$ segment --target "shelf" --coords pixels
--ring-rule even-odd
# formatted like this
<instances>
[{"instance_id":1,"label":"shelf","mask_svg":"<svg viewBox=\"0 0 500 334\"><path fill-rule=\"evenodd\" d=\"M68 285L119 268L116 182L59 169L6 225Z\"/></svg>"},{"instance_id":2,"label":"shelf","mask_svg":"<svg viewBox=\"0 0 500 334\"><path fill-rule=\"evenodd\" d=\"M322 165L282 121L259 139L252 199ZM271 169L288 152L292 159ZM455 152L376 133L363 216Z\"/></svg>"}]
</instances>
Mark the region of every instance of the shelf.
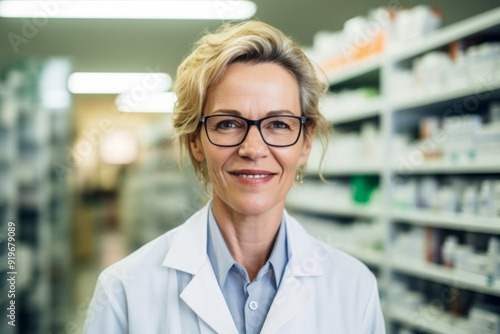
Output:
<instances>
[{"instance_id":1,"label":"shelf","mask_svg":"<svg viewBox=\"0 0 500 334\"><path fill-rule=\"evenodd\" d=\"M392 307L384 311L385 316L389 318L419 331L423 331L427 333L438 334L471 334L470 329L466 327L467 318L459 317L443 312L439 311L426 305L419 308L418 311L406 309L401 307Z\"/></svg>"},{"instance_id":2,"label":"shelf","mask_svg":"<svg viewBox=\"0 0 500 334\"><path fill-rule=\"evenodd\" d=\"M435 213L423 211L411 211L395 210L391 215L392 218L399 221L412 223L412 224L445 228L450 229L474 232L500 234L500 218L468 215L457 213Z\"/></svg>"},{"instance_id":3,"label":"shelf","mask_svg":"<svg viewBox=\"0 0 500 334\"><path fill-rule=\"evenodd\" d=\"M333 168L323 168L323 174L325 177L334 176L365 175L378 175L382 173L382 166L379 164L373 164L368 163L360 162L360 164L351 166L340 166ZM306 175L317 175L319 171L318 172L318 168L311 168L307 170Z\"/></svg>"},{"instance_id":4,"label":"shelf","mask_svg":"<svg viewBox=\"0 0 500 334\"><path fill-rule=\"evenodd\" d=\"M470 290L489 295L500 296L500 280L498 280L491 286L486 285L487 278L485 276L473 273L444 268L444 267L434 264L426 263L418 259L409 258L398 256L393 256L390 260L393 269L403 273L409 274L413 276L438 282L451 286Z\"/></svg>"},{"instance_id":5,"label":"shelf","mask_svg":"<svg viewBox=\"0 0 500 334\"><path fill-rule=\"evenodd\" d=\"M445 102L469 96L478 95L478 94L500 90L500 79L493 79L495 80L474 83L472 82L465 87L449 89L445 89L441 91L437 91L432 94L421 94L415 93L410 96L406 96L402 99L394 100L390 101L391 108L395 111L399 111L413 109L434 104Z\"/></svg>"},{"instance_id":6,"label":"shelf","mask_svg":"<svg viewBox=\"0 0 500 334\"><path fill-rule=\"evenodd\" d=\"M381 70L380 69L382 62L382 57L379 53L356 62L351 63L336 70L331 71L327 73L327 77L328 81L331 86L340 84L347 81L354 79L357 77Z\"/></svg>"},{"instance_id":7,"label":"shelf","mask_svg":"<svg viewBox=\"0 0 500 334\"><path fill-rule=\"evenodd\" d=\"M392 167L392 173L403 175L416 174L470 174L493 173L500 173L500 161L495 161L491 160L489 161L471 163L454 163L442 161L440 162L427 162L419 166L411 166L411 169L407 169L401 170L396 167Z\"/></svg>"},{"instance_id":8,"label":"shelf","mask_svg":"<svg viewBox=\"0 0 500 334\"><path fill-rule=\"evenodd\" d=\"M287 201L287 207L291 209L300 211L305 212L321 214L325 215L344 216L354 217L373 218L381 213L378 207L358 205L353 204L342 206L338 206L332 205L327 207L323 203L317 202L308 202L304 201L300 202L296 201Z\"/></svg>"},{"instance_id":9,"label":"shelf","mask_svg":"<svg viewBox=\"0 0 500 334\"><path fill-rule=\"evenodd\" d=\"M443 28L435 32L418 42L411 44L404 44L399 46L395 45L387 52L392 61L395 62L410 58L431 50L444 46L450 43L480 32L496 28L500 28L500 7L499 7Z\"/></svg>"},{"instance_id":10,"label":"shelf","mask_svg":"<svg viewBox=\"0 0 500 334\"><path fill-rule=\"evenodd\" d=\"M326 118L330 122L335 126L336 124L345 123L362 120L374 117L380 116L381 112L381 104L379 99L375 99L377 100L363 105L358 108L353 109L345 111L346 110L339 111L332 115L327 112L324 113Z\"/></svg>"}]
</instances>

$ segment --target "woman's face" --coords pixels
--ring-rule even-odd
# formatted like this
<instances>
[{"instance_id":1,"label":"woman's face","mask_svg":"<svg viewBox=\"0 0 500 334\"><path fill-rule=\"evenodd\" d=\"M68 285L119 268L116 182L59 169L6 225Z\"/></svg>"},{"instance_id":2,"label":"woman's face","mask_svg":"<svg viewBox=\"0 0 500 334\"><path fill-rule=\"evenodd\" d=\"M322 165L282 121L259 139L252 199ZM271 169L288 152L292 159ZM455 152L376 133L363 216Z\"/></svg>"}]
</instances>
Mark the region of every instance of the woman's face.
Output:
<instances>
[{"instance_id":1,"label":"woman's face","mask_svg":"<svg viewBox=\"0 0 500 334\"><path fill-rule=\"evenodd\" d=\"M237 147L221 147L211 144L207 137L205 127L201 128L199 136L191 142L191 149L197 161L205 161L208 174L213 190L214 205L220 205L239 214L248 215L257 215L267 213L273 210L280 213L284 206L286 196L295 179L297 168L305 164L310 151L312 133L306 136L303 128L299 139L295 145L287 147L269 147L263 140L256 126L251 126L245 140ZM203 115L228 114L235 114L251 120L257 120L273 114L301 116L299 89L296 79L286 70L277 64L269 63L252 64L246 63L234 63L228 67L221 81L216 88L208 93Z\"/></svg>"}]
</instances>

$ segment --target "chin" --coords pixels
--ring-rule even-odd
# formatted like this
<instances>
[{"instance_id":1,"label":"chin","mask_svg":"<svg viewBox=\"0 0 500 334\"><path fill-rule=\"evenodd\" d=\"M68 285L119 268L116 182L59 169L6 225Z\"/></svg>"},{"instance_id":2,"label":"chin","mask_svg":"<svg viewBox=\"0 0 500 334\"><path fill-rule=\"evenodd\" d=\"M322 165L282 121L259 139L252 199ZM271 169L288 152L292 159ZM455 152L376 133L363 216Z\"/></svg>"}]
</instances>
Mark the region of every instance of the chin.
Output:
<instances>
[{"instance_id":1,"label":"chin","mask_svg":"<svg viewBox=\"0 0 500 334\"><path fill-rule=\"evenodd\" d=\"M232 196L226 200L220 198L230 209L239 213L243 215L257 215L264 214L274 209L278 208L281 210L284 208L285 200L277 200L269 196L257 195L259 194L250 195L240 195Z\"/></svg>"}]
</instances>

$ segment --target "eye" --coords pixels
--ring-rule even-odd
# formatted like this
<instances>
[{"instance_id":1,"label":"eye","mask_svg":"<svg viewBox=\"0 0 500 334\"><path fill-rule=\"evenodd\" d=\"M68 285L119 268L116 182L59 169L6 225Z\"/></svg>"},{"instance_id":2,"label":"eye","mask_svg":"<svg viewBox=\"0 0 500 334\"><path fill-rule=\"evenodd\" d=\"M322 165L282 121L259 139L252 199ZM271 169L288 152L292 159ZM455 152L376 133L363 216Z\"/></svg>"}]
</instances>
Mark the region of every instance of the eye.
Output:
<instances>
[{"instance_id":1,"label":"eye","mask_svg":"<svg viewBox=\"0 0 500 334\"><path fill-rule=\"evenodd\" d=\"M266 128L276 130L287 130L291 129L291 126L290 121L292 121L285 118L280 118L282 119L270 119L268 125L267 123Z\"/></svg>"},{"instance_id":2,"label":"eye","mask_svg":"<svg viewBox=\"0 0 500 334\"><path fill-rule=\"evenodd\" d=\"M233 128L237 127L237 126L233 120L225 120L221 121L216 124L216 128L220 129L221 128Z\"/></svg>"},{"instance_id":3,"label":"eye","mask_svg":"<svg viewBox=\"0 0 500 334\"><path fill-rule=\"evenodd\" d=\"M236 130L244 128L245 124L240 120L236 118L219 117L215 117L213 118L212 118L210 124L209 124L211 128L222 131L225 130Z\"/></svg>"},{"instance_id":4,"label":"eye","mask_svg":"<svg viewBox=\"0 0 500 334\"><path fill-rule=\"evenodd\" d=\"M289 127L289 125L283 122L279 121L273 121L271 124L272 127L278 129L288 129Z\"/></svg>"}]
</instances>

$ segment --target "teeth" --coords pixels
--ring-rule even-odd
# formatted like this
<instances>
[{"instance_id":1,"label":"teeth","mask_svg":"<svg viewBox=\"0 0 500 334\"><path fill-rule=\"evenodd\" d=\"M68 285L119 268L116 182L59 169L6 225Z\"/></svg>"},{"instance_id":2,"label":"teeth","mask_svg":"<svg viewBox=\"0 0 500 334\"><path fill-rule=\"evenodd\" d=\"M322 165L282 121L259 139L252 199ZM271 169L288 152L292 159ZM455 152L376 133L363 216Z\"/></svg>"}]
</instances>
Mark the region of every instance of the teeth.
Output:
<instances>
[{"instance_id":1,"label":"teeth","mask_svg":"<svg viewBox=\"0 0 500 334\"><path fill-rule=\"evenodd\" d=\"M258 178L263 178L267 176L266 174L259 175L247 174L238 174L238 176L245 178L251 178L249 179Z\"/></svg>"}]
</instances>

